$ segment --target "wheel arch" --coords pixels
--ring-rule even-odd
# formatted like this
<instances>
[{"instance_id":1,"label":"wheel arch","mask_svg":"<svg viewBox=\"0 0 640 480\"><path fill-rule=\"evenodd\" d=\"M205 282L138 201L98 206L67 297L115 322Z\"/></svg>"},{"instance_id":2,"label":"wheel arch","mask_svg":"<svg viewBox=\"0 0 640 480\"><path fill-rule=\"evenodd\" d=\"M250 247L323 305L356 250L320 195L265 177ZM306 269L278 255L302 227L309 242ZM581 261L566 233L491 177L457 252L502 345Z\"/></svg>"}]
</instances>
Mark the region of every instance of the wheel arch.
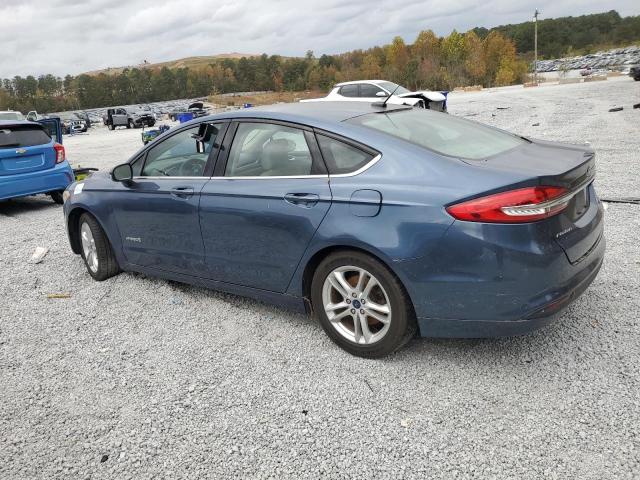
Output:
<instances>
[{"instance_id":1,"label":"wheel arch","mask_svg":"<svg viewBox=\"0 0 640 480\"><path fill-rule=\"evenodd\" d=\"M303 270L301 278L301 290L305 303L305 307L308 313L312 313L311 292L311 285L314 273L322 261L330 255L337 252L358 252L367 255L380 262L393 275L397 278L400 284L407 294L411 304L411 309L414 310L413 302L406 286L405 281L397 272L393 267L392 262L376 251L359 246L347 245L331 245L322 248L313 253L306 263Z\"/></svg>"},{"instance_id":2,"label":"wheel arch","mask_svg":"<svg viewBox=\"0 0 640 480\"><path fill-rule=\"evenodd\" d=\"M82 250L79 232L79 220L82 214L87 213L93 217L99 224L107 238L112 248L114 248L114 243L109 235L109 231L104 225L100 218L87 208L79 205L71 209L67 216L67 228L71 249L76 254L81 254Z\"/></svg>"}]
</instances>

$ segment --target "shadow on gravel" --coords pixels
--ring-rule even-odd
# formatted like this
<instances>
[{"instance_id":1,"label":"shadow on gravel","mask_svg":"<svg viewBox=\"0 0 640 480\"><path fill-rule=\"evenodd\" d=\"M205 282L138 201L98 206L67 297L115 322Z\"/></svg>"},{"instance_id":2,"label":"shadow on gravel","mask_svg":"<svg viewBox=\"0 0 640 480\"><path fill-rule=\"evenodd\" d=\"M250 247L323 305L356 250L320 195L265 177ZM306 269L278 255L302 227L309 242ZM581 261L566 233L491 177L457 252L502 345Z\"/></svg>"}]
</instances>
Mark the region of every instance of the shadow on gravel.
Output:
<instances>
[{"instance_id":1,"label":"shadow on gravel","mask_svg":"<svg viewBox=\"0 0 640 480\"><path fill-rule=\"evenodd\" d=\"M40 196L36 197L27 197L0 201L0 216L14 217L23 213L27 213L33 211L37 211L49 208L62 208L61 206L55 203L47 196Z\"/></svg>"}]
</instances>

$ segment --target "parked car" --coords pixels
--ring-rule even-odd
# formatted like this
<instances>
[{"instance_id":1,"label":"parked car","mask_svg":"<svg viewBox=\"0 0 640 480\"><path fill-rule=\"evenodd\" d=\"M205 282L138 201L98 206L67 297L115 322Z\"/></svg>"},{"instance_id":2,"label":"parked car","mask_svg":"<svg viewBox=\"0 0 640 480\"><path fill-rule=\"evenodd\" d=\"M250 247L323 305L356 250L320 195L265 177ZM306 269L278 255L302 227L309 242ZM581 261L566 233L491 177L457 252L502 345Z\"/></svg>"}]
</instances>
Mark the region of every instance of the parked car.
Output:
<instances>
[{"instance_id":1,"label":"parked car","mask_svg":"<svg viewBox=\"0 0 640 480\"><path fill-rule=\"evenodd\" d=\"M204 102L193 102L184 109L177 109L172 111L168 113L170 120L177 121L180 114L183 113L192 113L194 118L202 117L208 114L207 110L204 107Z\"/></svg>"},{"instance_id":2,"label":"parked car","mask_svg":"<svg viewBox=\"0 0 640 480\"><path fill-rule=\"evenodd\" d=\"M48 193L56 203L63 203L63 191L74 179L74 174L66 158L65 150L62 144L62 134L59 119L45 119L38 122L15 120L0 120L0 200L42 193Z\"/></svg>"},{"instance_id":3,"label":"parked car","mask_svg":"<svg viewBox=\"0 0 640 480\"><path fill-rule=\"evenodd\" d=\"M87 132L88 126L85 120L81 118L76 114L72 112L63 112L61 113L53 114L49 117L55 117L60 119L61 123L62 130L64 134L81 133Z\"/></svg>"},{"instance_id":4,"label":"parked car","mask_svg":"<svg viewBox=\"0 0 640 480\"><path fill-rule=\"evenodd\" d=\"M595 154L590 148L529 139L439 112L393 105L382 107L363 102L322 102L272 105L204 117L171 129L110 172L98 172L66 189L64 210L71 249L82 257L91 276L100 281L126 270L222 290L313 312L330 338L351 354L379 358L404 345L418 329L424 337L486 337L524 333L548 324L594 280L604 257L603 208L594 190Z\"/></svg>"},{"instance_id":5,"label":"parked car","mask_svg":"<svg viewBox=\"0 0 640 480\"><path fill-rule=\"evenodd\" d=\"M301 102L330 101L341 101L382 102L391 95L387 103L401 105L408 105L446 112L446 96L439 92L425 91L418 91L412 92L407 89L392 82L381 80L363 80L359 81L344 82L336 84L326 97L315 99L302 100Z\"/></svg>"},{"instance_id":6,"label":"parked car","mask_svg":"<svg viewBox=\"0 0 640 480\"><path fill-rule=\"evenodd\" d=\"M21 112L17 111L8 110L6 111L0 111L0 120L22 120L25 118L24 117Z\"/></svg>"},{"instance_id":7,"label":"parked car","mask_svg":"<svg viewBox=\"0 0 640 480\"><path fill-rule=\"evenodd\" d=\"M154 115L149 111L139 109L109 108L103 118L105 126L106 124L110 130L114 130L117 126L123 126L127 128L140 128L145 126L150 127L154 126L156 120Z\"/></svg>"},{"instance_id":8,"label":"parked car","mask_svg":"<svg viewBox=\"0 0 640 480\"><path fill-rule=\"evenodd\" d=\"M92 124L91 120L88 113L85 111L81 111L73 113L79 119L83 120L87 128L91 128Z\"/></svg>"},{"instance_id":9,"label":"parked car","mask_svg":"<svg viewBox=\"0 0 640 480\"><path fill-rule=\"evenodd\" d=\"M636 65L629 68L629 76L633 78L636 81L640 81L640 65Z\"/></svg>"}]
</instances>

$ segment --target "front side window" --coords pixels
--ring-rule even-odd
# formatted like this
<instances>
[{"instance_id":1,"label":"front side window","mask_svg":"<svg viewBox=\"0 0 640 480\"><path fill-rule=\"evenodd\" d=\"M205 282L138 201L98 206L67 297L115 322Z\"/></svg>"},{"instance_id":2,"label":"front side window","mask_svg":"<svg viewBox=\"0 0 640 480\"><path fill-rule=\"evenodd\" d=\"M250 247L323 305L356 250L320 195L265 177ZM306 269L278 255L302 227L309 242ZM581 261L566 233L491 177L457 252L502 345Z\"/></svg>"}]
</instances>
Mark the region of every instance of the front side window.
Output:
<instances>
[{"instance_id":1,"label":"front side window","mask_svg":"<svg viewBox=\"0 0 640 480\"><path fill-rule=\"evenodd\" d=\"M175 134L156 145L148 151L141 176L166 176L170 177L181 176L203 176L206 164L212 147L220 129L212 124L213 129L209 138L204 140L204 152L198 152L198 140L193 136L198 134L200 126L198 125Z\"/></svg>"},{"instance_id":2,"label":"front side window","mask_svg":"<svg viewBox=\"0 0 640 480\"><path fill-rule=\"evenodd\" d=\"M283 176L302 176L312 174L313 162L311 153L305 138L304 131L299 129L281 125L265 123L249 123L242 122L238 126L230 151L225 171L225 176L260 176L264 177Z\"/></svg>"},{"instance_id":3,"label":"front side window","mask_svg":"<svg viewBox=\"0 0 640 480\"><path fill-rule=\"evenodd\" d=\"M522 138L478 123L425 109L403 109L392 111L365 115L353 118L347 121L402 139L442 154L465 159L477 160L502 153L527 142Z\"/></svg>"},{"instance_id":4,"label":"front side window","mask_svg":"<svg viewBox=\"0 0 640 480\"><path fill-rule=\"evenodd\" d=\"M372 97L376 97L379 92L385 93L380 88L374 85L370 84L363 84L361 85L360 86L360 97L364 97L368 98Z\"/></svg>"},{"instance_id":5,"label":"front side window","mask_svg":"<svg viewBox=\"0 0 640 480\"><path fill-rule=\"evenodd\" d=\"M330 174L340 174L351 173L361 168L374 158L374 155L336 139L322 135L318 135L317 137L320 148Z\"/></svg>"},{"instance_id":6,"label":"front side window","mask_svg":"<svg viewBox=\"0 0 640 480\"><path fill-rule=\"evenodd\" d=\"M358 86L357 84L353 84L351 85L346 85L341 87L339 91L339 94L345 97L358 97Z\"/></svg>"}]
</instances>

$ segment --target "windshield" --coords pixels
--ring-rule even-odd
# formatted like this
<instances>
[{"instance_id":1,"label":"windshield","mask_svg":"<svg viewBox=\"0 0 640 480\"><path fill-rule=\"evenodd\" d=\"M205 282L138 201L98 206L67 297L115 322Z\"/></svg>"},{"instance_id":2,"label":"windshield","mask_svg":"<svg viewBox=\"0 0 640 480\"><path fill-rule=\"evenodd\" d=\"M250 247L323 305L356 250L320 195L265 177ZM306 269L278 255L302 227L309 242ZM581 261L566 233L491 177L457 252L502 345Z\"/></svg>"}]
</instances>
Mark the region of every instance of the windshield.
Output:
<instances>
[{"instance_id":1,"label":"windshield","mask_svg":"<svg viewBox=\"0 0 640 480\"><path fill-rule=\"evenodd\" d=\"M386 81L384 82L379 83L379 85L390 93L394 91L397 87L397 89L394 94L394 95L398 95L407 93L411 92L407 89L392 82L388 82Z\"/></svg>"},{"instance_id":2,"label":"windshield","mask_svg":"<svg viewBox=\"0 0 640 480\"><path fill-rule=\"evenodd\" d=\"M391 135L445 155L466 159L475 160L486 158L507 151L526 142L523 138L474 122L458 118L452 115L421 109L404 109L381 113L374 113L353 118L346 121Z\"/></svg>"},{"instance_id":3,"label":"windshield","mask_svg":"<svg viewBox=\"0 0 640 480\"><path fill-rule=\"evenodd\" d=\"M19 112L0 112L0 120L23 120L23 115Z\"/></svg>"}]
</instances>

